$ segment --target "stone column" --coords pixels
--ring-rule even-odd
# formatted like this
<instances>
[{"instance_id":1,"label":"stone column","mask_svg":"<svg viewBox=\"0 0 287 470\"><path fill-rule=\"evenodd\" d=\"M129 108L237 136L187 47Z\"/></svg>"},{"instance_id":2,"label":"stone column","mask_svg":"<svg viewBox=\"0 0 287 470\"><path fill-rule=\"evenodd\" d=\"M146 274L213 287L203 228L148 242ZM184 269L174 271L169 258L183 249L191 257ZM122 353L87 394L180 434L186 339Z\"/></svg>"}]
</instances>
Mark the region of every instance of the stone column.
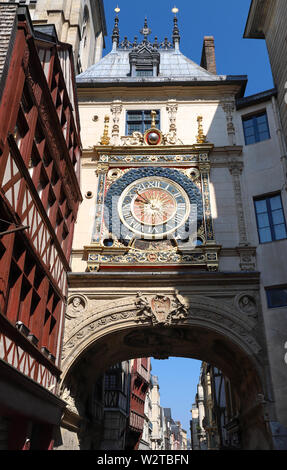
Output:
<instances>
[{"instance_id":1,"label":"stone column","mask_svg":"<svg viewBox=\"0 0 287 470\"><path fill-rule=\"evenodd\" d=\"M98 177L98 183L96 199L96 204L95 221L92 240L93 244L100 244L101 233L102 229L102 224L104 212L104 193L109 166L108 163L99 163L97 168L96 173Z\"/></svg>"},{"instance_id":2,"label":"stone column","mask_svg":"<svg viewBox=\"0 0 287 470\"><path fill-rule=\"evenodd\" d=\"M204 216L205 236L207 244L214 244L215 241L212 216L211 211L210 196L209 183L210 165L207 154L199 154L199 168L201 175L202 196L203 200Z\"/></svg>"},{"instance_id":3,"label":"stone column","mask_svg":"<svg viewBox=\"0 0 287 470\"><path fill-rule=\"evenodd\" d=\"M249 245L248 240L243 206L241 184L241 175L243 167L243 162L229 162L229 170L232 176L233 184L235 199L237 213L239 234L239 245L243 246Z\"/></svg>"},{"instance_id":4,"label":"stone column","mask_svg":"<svg viewBox=\"0 0 287 470\"><path fill-rule=\"evenodd\" d=\"M229 145L236 145L235 126L234 128L233 118L233 114L235 110L235 105L233 101L226 101L221 103L223 109L226 115L227 126L227 130Z\"/></svg>"}]
</instances>

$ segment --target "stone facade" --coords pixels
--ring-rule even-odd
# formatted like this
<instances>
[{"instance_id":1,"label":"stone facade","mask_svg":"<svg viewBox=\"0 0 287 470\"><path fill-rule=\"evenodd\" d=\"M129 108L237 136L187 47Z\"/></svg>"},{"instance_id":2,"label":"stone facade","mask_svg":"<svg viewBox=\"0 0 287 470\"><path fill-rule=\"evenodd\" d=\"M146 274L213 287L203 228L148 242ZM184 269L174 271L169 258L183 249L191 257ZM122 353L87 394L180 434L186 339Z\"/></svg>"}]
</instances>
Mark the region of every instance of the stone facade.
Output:
<instances>
[{"instance_id":1,"label":"stone facade","mask_svg":"<svg viewBox=\"0 0 287 470\"><path fill-rule=\"evenodd\" d=\"M26 0L25 4L29 6L30 13L34 24L38 26L45 25L55 25L59 41L71 44L74 52L74 62L77 73L81 72L101 59L103 49L105 45L106 26L103 0L35 0L37 1Z\"/></svg>"},{"instance_id":2,"label":"stone facade","mask_svg":"<svg viewBox=\"0 0 287 470\"><path fill-rule=\"evenodd\" d=\"M277 448L275 427L287 424L285 396L286 376L285 351L286 307L269 309L265 290L284 285L286 278L286 266L279 261L287 243L286 239L260 244L254 202L257 197L280 193L284 213L286 209L285 177L282 171L282 142L279 135L276 96L273 91L257 96L243 98L247 77L219 76L195 64L181 54L175 26L172 43L150 44L146 27L142 43L136 45L126 41L120 44L117 18L113 35L113 50L99 62L77 77L78 93L83 134L82 191L84 197L75 232L65 337L62 360L64 385L69 376L80 373L90 382L84 364L96 365L98 374L119 360L150 356L165 358L175 355L213 361L231 381L241 404L242 448ZM126 230L122 237L123 214L116 212L108 219L113 198L119 198L140 179L160 184L160 177L179 185L197 209L199 215L193 238L189 236L187 244L176 239L161 240L157 237L137 240ZM248 117L266 112L270 136L262 142L246 144L243 123ZM157 128L151 116L149 128L127 133L127 117L139 110L145 116L156 110L161 119ZM134 54L136 76L130 77L130 54ZM81 306L72 313L74 297L81 298ZM145 72L151 76L142 77L143 58L147 59ZM150 68L157 49L157 68ZM149 136L156 140L157 144L149 143ZM258 397L263 395L265 400L258 402Z\"/></svg>"}]
</instances>

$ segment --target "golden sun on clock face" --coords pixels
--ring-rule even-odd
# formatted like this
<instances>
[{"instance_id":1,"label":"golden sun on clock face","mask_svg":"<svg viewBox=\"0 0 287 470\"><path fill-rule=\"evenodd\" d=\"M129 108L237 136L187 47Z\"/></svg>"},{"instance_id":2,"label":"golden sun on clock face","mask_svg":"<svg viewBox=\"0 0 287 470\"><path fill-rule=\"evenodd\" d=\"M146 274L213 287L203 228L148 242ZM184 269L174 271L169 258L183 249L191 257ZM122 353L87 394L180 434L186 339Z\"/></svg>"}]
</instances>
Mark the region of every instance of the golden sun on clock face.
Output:
<instances>
[{"instance_id":1,"label":"golden sun on clock face","mask_svg":"<svg viewBox=\"0 0 287 470\"><path fill-rule=\"evenodd\" d=\"M146 177L135 181L124 190L119 201L118 208L120 217L123 224L136 235L146 238L158 239L173 233L184 224L189 214L190 209L189 198L181 186L173 181L169 179L161 177Z\"/></svg>"}]
</instances>

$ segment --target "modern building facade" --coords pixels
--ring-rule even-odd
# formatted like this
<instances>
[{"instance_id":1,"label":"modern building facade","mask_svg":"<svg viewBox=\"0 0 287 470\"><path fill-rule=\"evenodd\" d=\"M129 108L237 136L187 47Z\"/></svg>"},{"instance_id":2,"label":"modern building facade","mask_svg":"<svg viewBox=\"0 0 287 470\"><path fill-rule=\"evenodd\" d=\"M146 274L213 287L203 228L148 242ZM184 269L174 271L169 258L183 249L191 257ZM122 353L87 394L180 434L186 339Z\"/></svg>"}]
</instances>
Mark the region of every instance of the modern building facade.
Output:
<instances>
[{"instance_id":1,"label":"modern building facade","mask_svg":"<svg viewBox=\"0 0 287 470\"><path fill-rule=\"evenodd\" d=\"M71 46L59 41L54 28L40 29L33 27L27 7L9 2L0 2L1 53L0 82L0 160L1 189L0 200L1 235L0 275L1 279L0 306L0 400L1 448L10 450L31 449L51 449L66 403L59 396L60 367L67 285L66 274L70 269L70 258L74 228L79 204L82 198L79 184L81 148L79 118L77 107L73 54Z\"/></svg>"}]
</instances>

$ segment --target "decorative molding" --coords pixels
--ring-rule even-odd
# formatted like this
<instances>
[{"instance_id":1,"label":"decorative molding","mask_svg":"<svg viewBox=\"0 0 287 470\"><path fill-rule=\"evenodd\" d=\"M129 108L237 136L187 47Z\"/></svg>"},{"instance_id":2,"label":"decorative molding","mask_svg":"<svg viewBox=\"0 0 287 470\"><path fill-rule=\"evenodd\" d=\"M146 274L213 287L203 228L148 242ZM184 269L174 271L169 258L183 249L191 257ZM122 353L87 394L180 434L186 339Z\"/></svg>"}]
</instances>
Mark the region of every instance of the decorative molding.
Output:
<instances>
[{"instance_id":1,"label":"decorative molding","mask_svg":"<svg viewBox=\"0 0 287 470\"><path fill-rule=\"evenodd\" d=\"M124 155L117 155L115 154L107 156L108 155L101 155L98 162L107 161L112 165L115 164L143 164L157 164L168 163L176 165L181 164L190 164L197 163L199 159L198 154L190 154L182 155L180 154L176 155L156 154L140 155L136 155L130 154L125 153Z\"/></svg>"},{"instance_id":2,"label":"decorative molding","mask_svg":"<svg viewBox=\"0 0 287 470\"><path fill-rule=\"evenodd\" d=\"M243 162L238 162L230 161L228 167L229 165L229 170L232 176L235 199L237 213L239 234L239 245L249 245L247 235L246 227L242 197L241 183L241 179L240 179L243 167Z\"/></svg>"},{"instance_id":3,"label":"decorative molding","mask_svg":"<svg viewBox=\"0 0 287 470\"><path fill-rule=\"evenodd\" d=\"M220 250L220 246L213 246L204 246L199 248L195 247L187 252L187 253L182 250L175 249L173 250L151 251L137 250L132 248L120 247L117 251L116 247L113 251L110 247L105 254L104 247L100 246L99 249L97 246L85 247L85 254L84 256L87 260L87 267L90 272L98 270L101 265L120 265L124 266L133 265L179 265L201 266L211 271L218 271L218 254Z\"/></svg>"},{"instance_id":4,"label":"decorative molding","mask_svg":"<svg viewBox=\"0 0 287 470\"><path fill-rule=\"evenodd\" d=\"M235 110L235 105L234 101L221 101L220 103L224 111L226 116L227 126L227 132L230 146L231 145L236 145L236 134L234 125L233 120L233 114Z\"/></svg>"},{"instance_id":5,"label":"decorative molding","mask_svg":"<svg viewBox=\"0 0 287 470\"><path fill-rule=\"evenodd\" d=\"M112 115L113 123L111 135L112 135L112 144L114 145L118 145L119 143L119 121L123 106L122 105L121 100L114 100L111 105L110 108Z\"/></svg>"},{"instance_id":6,"label":"decorative molding","mask_svg":"<svg viewBox=\"0 0 287 470\"><path fill-rule=\"evenodd\" d=\"M62 357L64 362L63 369L81 353L92 342L92 338L99 338L109 332L115 333L119 330L135 328L145 328L148 324L156 328L160 326L171 328L181 326L196 325L220 332L234 342L238 341L248 352L257 355L263 350L259 342L262 338L256 326L259 320L257 303L255 299L255 292L239 291L237 287L234 292L229 292L228 299L234 299L235 309L232 304L225 303L226 290L218 291L214 297L207 297L203 295L181 295L176 289L172 294L160 289L153 295L140 292L132 296L119 298L109 301L98 303L95 299L95 292L93 298L88 300L87 307L83 315L72 319L73 326L65 332L65 336ZM77 297L75 291L71 297ZM244 302L247 297L248 302Z\"/></svg>"}]
</instances>

